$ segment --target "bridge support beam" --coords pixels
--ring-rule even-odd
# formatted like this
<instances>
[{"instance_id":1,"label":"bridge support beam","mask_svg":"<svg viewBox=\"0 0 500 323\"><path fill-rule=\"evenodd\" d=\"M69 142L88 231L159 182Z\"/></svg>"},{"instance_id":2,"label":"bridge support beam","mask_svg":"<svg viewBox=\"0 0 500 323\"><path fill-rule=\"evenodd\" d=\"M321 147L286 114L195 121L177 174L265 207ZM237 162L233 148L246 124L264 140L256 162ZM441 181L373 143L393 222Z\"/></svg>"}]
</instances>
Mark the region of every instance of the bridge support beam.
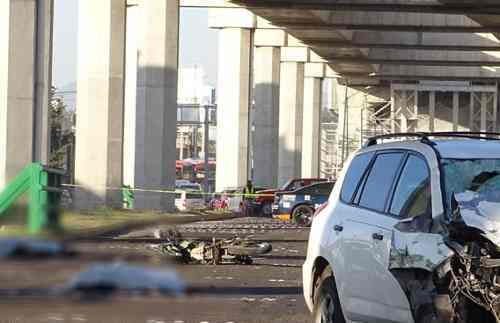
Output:
<instances>
[{"instance_id":1,"label":"bridge support beam","mask_svg":"<svg viewBox=\"0 0 500 323\"><path fill-rule=\"evenodd\" d=\"M0 190L31 162L36 161L47 162L49 146L48 111L49 93L51 81L51 63L53 8L53 0L25 1L4 0L0 2Z\"/></svg>"},{"instance_id":2,"label":"bridge support beam","mask_svg":"<svg viewBox=\"0 0 500 323\"><path fill-rule=\"evenodd\" d=\"M173 190L175 186L176 135L177 117L177 86L178 70L179 0L148 0L140 2L139 7L130 9L135 11L129 17L131 24L129 31L134 34L136 43L133 49L134 44L128 44L131 55L135 55L138 59L128 56L127 61L128 71L126 84L132 97L127 97L125 121L125 151L124 164L125 184L133 187L156 190ZM166 211L173 210L174 196L164 193L142 192L135 192L135 209L152 209Z\"/></svg>"},{"instance_id":3,"label":"bridge support beam","mask_svg":"<svg viewBox=\"0 0 500 323\"><path fill-rule=\"evenodd\" d=\"M282 185L291 178L301 176L302 142L304 92L304 76L305 62L286 61L281 63L280 111L279 122L279 147L278 184Z\"/></svg>"},{"instance_id":4,"label":"bridge support beam","mask_svg":"<svg viewBox=\"0 0 500 323\"><path fill-rule=\"evenodd\" d=\"M114 188L122 186L122 157L124 82L125 34L126 0L120 0L102 1L98 0L79 1L79 47L77 93L76 151L75 178L76 183L83 186L75 196L75 207L86 209L102 205L115 206L121 206L121 198L118 190L106 190L107 186Z\"/></svg>"},{"instance_id":5,"label":"bridge support beam","mask_svg":"<svg viewBox=\"0 0 500 323\"><path fill-rule=\"evenodd\" d=\"M244 28L224 28L219 31L219 44L220 48L219 55L218 90L220 94L218 99L217 116L217 157L216 190L220 191L228 187L245 186L248 176L248 156L249 122L250 86L251 38L251 30Z\"/></svg>"},{"instance_id":6,"label":"bridge support beam","mask_svg":"<svg viewBox=\"0 0 500 323\"><path fill-rule=\"evenodd\" d=\"M320 123L321 105L322 83L322 78L316 77L306 77L304 84L303 130L302 139L302 178L315 178L319 177L320 141Z\"/></svg>"},{"instance_id":7,"label":"bridge support beam","mask_svg":"<svg viewBox=\"0 0 500 323\"><path fill-rule=\"evenodd\" d=\"M255 109L253 111L253 121L254 125L253 136L253 176L254 184L258 186L269 187L275 187L277 184L278 154L279 142L279 103L280 81L280 62L281 52L280 47L255 47L254 74L254 81L255 85L254 94Z\"/></svg>"}]
</instances>

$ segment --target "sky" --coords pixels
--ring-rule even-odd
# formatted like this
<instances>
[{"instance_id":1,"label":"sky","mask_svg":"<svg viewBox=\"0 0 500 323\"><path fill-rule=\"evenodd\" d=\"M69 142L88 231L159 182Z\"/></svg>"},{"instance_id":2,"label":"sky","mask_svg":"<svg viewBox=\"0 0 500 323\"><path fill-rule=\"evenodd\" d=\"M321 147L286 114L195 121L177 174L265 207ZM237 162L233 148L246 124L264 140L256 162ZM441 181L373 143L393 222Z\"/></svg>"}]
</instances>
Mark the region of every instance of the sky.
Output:
<instances>
[{"instance_id":1,"label":"sky","mask_svg":"<svg viewBox=\"0 0 500 323\"><path fill-rule=\"evenodd\" d=\"M204 9L182 8L180 19L180 34L179 67L191 67L195 65L203 68L207 77L207 84L215 87L217 76L217 31L208 28L208 10ZM74 90L76 81L77 59L78 13L78 1L86 1L84 0L55 0L53 70L53 83L59 90Z\"/></svg>"}]
</instances>

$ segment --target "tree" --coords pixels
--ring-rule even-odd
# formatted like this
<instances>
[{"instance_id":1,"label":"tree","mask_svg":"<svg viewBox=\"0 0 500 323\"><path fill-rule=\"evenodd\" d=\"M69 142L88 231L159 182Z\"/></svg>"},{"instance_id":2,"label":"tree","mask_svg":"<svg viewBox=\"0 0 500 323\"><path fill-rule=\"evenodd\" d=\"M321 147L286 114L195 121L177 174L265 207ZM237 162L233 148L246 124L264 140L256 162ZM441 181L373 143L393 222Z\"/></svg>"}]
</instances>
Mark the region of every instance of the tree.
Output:
<instances>
[{"instance_id":1,"label":"tree","mask_svg":"<svg viewBox=\"0 0 500 323\"><path fill-rule=\"evenodd\" d=\"M49 104L49 115L50 137L50 145L49 166L57 168L65 168L67 159L72 157L67 155L67 149L68 145L72 145L74 136L72 120L73 120L73 112L68 110L63 98L57 95L57 89L53 86L50 91Z\"/></svg>"}]
</instances>

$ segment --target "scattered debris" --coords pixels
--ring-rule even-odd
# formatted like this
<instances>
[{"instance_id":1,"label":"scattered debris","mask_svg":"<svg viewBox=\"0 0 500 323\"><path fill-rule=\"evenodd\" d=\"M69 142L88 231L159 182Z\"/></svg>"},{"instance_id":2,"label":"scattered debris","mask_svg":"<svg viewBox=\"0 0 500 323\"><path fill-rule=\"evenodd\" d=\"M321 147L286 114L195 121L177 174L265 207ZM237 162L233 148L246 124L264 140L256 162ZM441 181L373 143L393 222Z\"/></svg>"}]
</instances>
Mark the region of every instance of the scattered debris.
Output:
<instances>
[{"instance_id":1,"label":"scattered debris","mask_svg":"<svg viewBox=\"0 0 500 323\"><path fill-rule=\"evenodd\" d=\"M242 300L240 301L249 302L253 302L257 299L248 297L244 297L240 299Z\"/></svg>"},{"instance_id":2,"label":"scattered debris","mask_svg":"<svg viewBox=\"0 0 500 323\"><path fill-rule=\"evenodd\" d=\"M261 301L264 302L272 302L276 301L276 298L275 298L265 297L267 298L262 298Z\"/></svg>"},{"instance_id":3,"label":"scattered debris","mask_svg":"<svg viewBox=\"0 0 500 323\"><path fill-rule=\"evenodd\" d=\"M0 258L31 258L46 257L67 256L72 254L65 246L57 242L46 240L37 240L25 238L2 238L0 241Z\"/></svg>"},{"instance_id":4,"label":"scattered debris","mask_svg":"<svg viewBox=\"0 0 500 323\"><path fill-rule=\"evenodd\" d=\"M63 290L67 292L72 291L85 291L108 290L113 291L117 290L130 291L155 291L166 294L173 294L178 295L183 293L186 289L186 284L178 275L174 270L160 270L152 268L128 265L123 263L114 263L112 264L97 264L80 273L63 287Z\"/></svg>"}]
</instances>

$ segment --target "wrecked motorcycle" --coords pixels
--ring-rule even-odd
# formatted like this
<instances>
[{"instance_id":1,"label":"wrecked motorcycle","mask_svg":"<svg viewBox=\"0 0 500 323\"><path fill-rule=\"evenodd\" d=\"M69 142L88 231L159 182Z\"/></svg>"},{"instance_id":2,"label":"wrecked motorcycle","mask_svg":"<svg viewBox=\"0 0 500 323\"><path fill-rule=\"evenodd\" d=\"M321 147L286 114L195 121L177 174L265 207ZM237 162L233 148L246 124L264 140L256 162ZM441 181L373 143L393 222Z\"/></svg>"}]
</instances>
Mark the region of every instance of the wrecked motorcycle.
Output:
<instances>
[{"instance_id":1,"label":"wrecked motorcycle","mask_svg":"<svg viewBox=\"0 0 500 323\"><path fill-rule=\"evenodd\" d=\"M224 239L217 239L213 238L210 242L196 239L183 239L178 235L171 235L165 238L166 241L156 247L165 255L170 256L183 263L220 264L253 264L253 257L269 253L272 249L271 243L263 242L258 242L240 238Z\"/></svg>"}]
</instances>

